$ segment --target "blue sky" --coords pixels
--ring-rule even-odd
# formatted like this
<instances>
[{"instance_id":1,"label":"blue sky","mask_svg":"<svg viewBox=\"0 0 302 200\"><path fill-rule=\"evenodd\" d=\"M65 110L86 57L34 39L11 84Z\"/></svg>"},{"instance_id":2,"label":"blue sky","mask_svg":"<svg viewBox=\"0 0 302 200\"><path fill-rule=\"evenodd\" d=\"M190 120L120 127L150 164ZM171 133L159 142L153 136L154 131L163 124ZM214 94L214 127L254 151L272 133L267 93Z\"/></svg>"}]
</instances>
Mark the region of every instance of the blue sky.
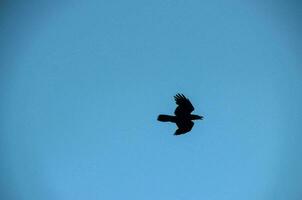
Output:
<instances>
[{"instance_id":1,"label":"blue sky","mask_svg":"<svg viewBox=\"0 0 302 200\"><path fill-rule=\"evenodd\" d=\"M216 200L300 200L302 196L300 188L302 177L301 144L301 85L301 23L301 4L296 1L223 1L210 0L200 1L93 1L71 1L22 3L15 1L5 4L1 11L1 78L1 115L1 199L36 200L96 199L193 200L197 199ZM176 125L156 122L157 114L173 114L175 106L172 96L179 92L185 94L195 106L195 113L205 116L204 121L197 122L190 133L177 137L173 136Z\"/></svg>"}]
</instances>

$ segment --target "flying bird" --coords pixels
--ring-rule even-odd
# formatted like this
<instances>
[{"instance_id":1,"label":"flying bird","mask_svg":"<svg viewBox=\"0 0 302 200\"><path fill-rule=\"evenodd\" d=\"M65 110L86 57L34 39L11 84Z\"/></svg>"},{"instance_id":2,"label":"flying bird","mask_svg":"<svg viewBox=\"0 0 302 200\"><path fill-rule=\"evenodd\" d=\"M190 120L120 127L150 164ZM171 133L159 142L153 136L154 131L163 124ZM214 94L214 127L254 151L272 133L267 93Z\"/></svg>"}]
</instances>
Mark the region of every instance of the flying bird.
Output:
<instances>
[{"instance_id":1,"label":"flying bird","mask_svg":"<svg viewBox=\"0 0 302 200\"><path fill-rule=\"evenodd\" d=\"M192 120L198 120L198 119L202 120L204 116L202 116L191 114L194 109L194 108L189 99L188 99L182 94L177 93L174 97L176 104L178 105L174 112L175 116L167 115L160 114L158 117L158 121L165 122L169 122L176 123L176 124L178 128L175 132L174 135L179 135L184 134L190 131L192 128L194 124Z\"/></svg>"}]
</instances>

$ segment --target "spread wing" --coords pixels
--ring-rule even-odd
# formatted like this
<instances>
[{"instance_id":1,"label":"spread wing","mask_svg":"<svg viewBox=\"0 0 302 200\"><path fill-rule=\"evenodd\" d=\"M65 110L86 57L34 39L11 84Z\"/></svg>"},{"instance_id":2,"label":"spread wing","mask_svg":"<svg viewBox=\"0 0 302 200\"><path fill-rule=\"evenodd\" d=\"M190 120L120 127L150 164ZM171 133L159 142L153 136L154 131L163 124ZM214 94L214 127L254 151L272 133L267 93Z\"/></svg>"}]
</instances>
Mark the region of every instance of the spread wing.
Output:
<instances>
[{"instance_id":1,"label":"spread wing","mask_svg":"<svg viewBox=\"0 0 302 200\"><path fill-rule=\"evenodd\" d=\"M187 120L185 121L184 121L177 123L178 128L174 134L175 135L179 135L184 134L190 131L192 128L194 124L192 121L188 120Z\"/></svg>"},{"instance_id":2,"label":"spread wing","mask_svg":"<svg viewBox=\"0 0 302 200\"><path fill-rule=\"evenodd\" d=\"M175 111L176 112L174 112L176 116L180 116L189 115L194 109L194 108L190 101L182 94L176 94L174 97L175 101L178 106Z\"/></svg>"}]
</instances>

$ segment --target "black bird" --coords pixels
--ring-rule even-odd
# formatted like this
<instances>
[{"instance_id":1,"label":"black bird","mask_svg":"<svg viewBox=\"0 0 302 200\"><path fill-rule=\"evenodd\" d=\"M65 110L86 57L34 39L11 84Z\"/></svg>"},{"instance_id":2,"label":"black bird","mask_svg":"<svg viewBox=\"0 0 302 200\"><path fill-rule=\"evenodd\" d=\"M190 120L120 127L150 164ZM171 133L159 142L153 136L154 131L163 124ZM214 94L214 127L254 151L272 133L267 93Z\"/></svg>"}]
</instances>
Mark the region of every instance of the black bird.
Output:
<instances>
[{"instance_id":1,"label":"black bird","mask_svg":"<svg viewBox=\"0 0 302 200\"><path fill-rule=\"evenodd\" d=\"M179 135L184 134L190 131L192 128L194 124L192 120L203 119L203 116L196 115L192 115L191 113L194 109L194 108L190 101L182 94L177 93L174 97L175 101L178 106L175 110L174 114L176 115L174 116L166 115L162 115L162 114L158 116L158 121L165 122L171 122L175 123L179 127L178 128L174 134L175 135Z\"/></svg>"}]
</instances>

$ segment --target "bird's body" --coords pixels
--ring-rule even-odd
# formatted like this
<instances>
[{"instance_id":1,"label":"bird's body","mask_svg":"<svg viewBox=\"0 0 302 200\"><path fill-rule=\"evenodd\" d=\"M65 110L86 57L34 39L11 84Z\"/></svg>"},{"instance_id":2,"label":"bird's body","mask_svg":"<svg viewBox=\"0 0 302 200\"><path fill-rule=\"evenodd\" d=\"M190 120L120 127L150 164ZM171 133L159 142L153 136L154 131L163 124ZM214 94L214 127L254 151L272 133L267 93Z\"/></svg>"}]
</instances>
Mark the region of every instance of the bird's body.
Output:
<instances>
[{"instance_id":1,"label":"bird's body","mask_svg":"<svg viewBox=\"0 0 302 200\"><path fill-rule=\"evenodd\" d=\"M196 115L192 115L191 113L194 109L194 108L190 101L182 94L178 94L174 96L175 101L178 106L175 111L175 116L165 115L159 115L158 117L158 121L176 123L176 124L178 128L175 133L175 135L185 134L191 130L194 124L192 120L203 119L203 116Z\"/></svg>"}]
</instances>

